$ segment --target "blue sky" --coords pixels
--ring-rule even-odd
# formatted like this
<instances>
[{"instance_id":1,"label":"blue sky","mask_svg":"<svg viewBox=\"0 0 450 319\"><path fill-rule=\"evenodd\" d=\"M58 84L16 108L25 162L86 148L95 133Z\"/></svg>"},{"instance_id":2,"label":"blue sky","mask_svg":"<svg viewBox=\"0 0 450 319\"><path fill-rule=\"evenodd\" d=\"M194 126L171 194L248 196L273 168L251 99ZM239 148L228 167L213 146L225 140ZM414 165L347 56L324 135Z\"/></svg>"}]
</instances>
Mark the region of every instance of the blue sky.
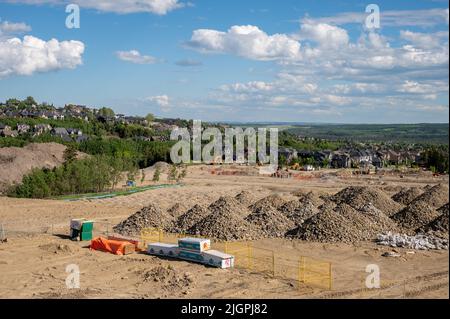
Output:
<instances>
[{"instance_id":1,"label":"blue sky","mask_svg":"<svg viewBox=\"0 0 450 319\"><path fill-rule=\"evenodd\" d=\"M160 117L180 117L207 120L372 123L448 122L448 1L373 1L380 8L380 26L372 29L365 24L367 1L280 1L144 0L73 0L8 0L0 2L0 100L31 95L40 101L46 101L62 107L66 103L111 107L118 113L144 115L151 112ZM80 6L80 29L68 29L65 24L67 14L64 9L69 2Z\"/></svg>"}]
</instances>

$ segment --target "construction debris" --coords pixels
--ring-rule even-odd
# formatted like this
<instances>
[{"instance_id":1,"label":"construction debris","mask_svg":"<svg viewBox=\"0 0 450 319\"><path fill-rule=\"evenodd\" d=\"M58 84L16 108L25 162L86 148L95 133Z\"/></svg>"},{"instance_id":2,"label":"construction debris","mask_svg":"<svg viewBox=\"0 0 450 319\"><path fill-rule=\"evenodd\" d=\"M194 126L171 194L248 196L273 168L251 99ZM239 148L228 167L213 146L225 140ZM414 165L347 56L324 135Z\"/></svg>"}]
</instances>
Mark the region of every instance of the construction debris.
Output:
<instances>
[{"instance_id":1,"label":"construction debris","mask_svg":"<svg viewBox=\"0 0 450 319\"><path fill-rule=\"evenodd\" d=\"M439 217L439 213L430 205L423 201L414 201L405 208L399 212L392 216L392 219L397 222L399 226L403 227L405 230L414 231L419 228L431 222L438 217Z\"/></svg>"},{"instance_id":2,"label":"construction debris","mask_svg":"<svg viewBox=\"0 0 450 319\"><path fill-rule=\"evenodd\" d=\"M258 226L262 233L263 237L284 237L285 233L295 227L294 222L287 217L282 213L271 206L265 207L259 207L255 209L245 220L253 224Z\"/></svg>"},{"instance_id":3,"label":"construction debris","mask_svg":"<svg viewBox=\"0 0 450 319\"><path fill-rule=\"evenodd\" d=\"M393 247L397 247L413 249L420 250L427 250L431 249L435 250L439 250L443 249L448 250L448 240L422 234L420 234L413 236L409 236L405 234L397 234L389 232L386 234L379 234L376 240L379 245L383 245Z\"/></svg>"},{"instance_id":4,"label":"construction debris","mask_svg":"<svg viewBox=\"0 0 450 319\"><path fill-rule=\"evenodd\" d=\"M170 227L173 221L173 217L163 211L151 203L149 206L145 207L117 225L113 227L114 231L122 235L129 236L139 235L143 228L153 227L158 228L163 228Z\"/></svg>"}]
</instances>

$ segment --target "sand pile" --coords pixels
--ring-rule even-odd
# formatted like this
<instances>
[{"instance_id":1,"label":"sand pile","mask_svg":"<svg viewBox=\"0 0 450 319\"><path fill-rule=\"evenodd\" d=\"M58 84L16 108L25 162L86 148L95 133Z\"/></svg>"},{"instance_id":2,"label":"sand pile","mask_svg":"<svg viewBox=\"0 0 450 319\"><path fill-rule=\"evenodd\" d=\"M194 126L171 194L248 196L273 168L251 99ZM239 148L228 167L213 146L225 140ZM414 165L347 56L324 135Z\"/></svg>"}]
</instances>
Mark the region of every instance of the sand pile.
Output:
<instances>
[{"instance_id":1,"label":"sand pile","mask_svg":"<svg viewBox=\"0 0 450 319\"><path fill-rule=\"evenodd\" d=\"M394 195L392 197L393 200L401 204L405 205L405 206L409 204L419 196L423 193L423 190L417 187L410 187L412 188L407 188L403 189Z\"/></svg>"},{"instance_id":2,"label":"sand pile","mask_svg":"<svg viewBox=\"0 0 450 319\"><path fill-rule=\"evenodd\" d=\"M421 195L415 199L412 203L421 202L425 204L434 208L438 208L442 206L447 203L448 203L449 199L449 189L447 185L441 184L439 184L432 187L428 187L426 191Z\"/></svg>"},{"instance_id":3,"label":"sand pile","mask_svg":"<svg viewBox=\"0 0 450 319\"><path fill-rule=\"evenodd\" d=\"M192 275L188 273L180 274L170 266L166 267L158 266L142 274L142 282L150 282L153 284L159 285L167 292L173 293L177 294L187 292L190 287L193 283Z\"/></svg>"},{"instance_id":4,"label":"sand pile","mask_svg":"<svg viewBox=\"0 0 450 319\"><path fill-rule=\"evenodd\" d=\"M266 207L270 206L276 209L278 209L286 202L279 195L275 194L262 198L255 203L249 207L252 212L256 211L262 208L266 208Z\"/></svg>"},{"instance_id":5,"label":"sand pile","mask_svg":"<svg viewBox=\"0 0 450 319\"><path fill-rule=\"evenodd\" d=\"M258 226L259 229L261 229L261 233L263 237L284 237L285 233L289 230L293 229L295 226L294 222L286 217L285 215L271 206L266 206L268 207L255 209L250 215L244 219L249 222Z\"/></svg>"},{"instance_id":6,"label":"sand pile","mask_svg":"<svg viewBox=\"0 0 450 319\"><path fill-rule=\"evenodd\" d=\"M165 228L170 226L173 221L173 217L167 213L160 210L159 208L152 204L148 205L150 206L145 207L117 225L113 227L113 230L118 233L123 235L130 236L138 235L143 228L152 227L161 228Z\"/></svg>"},{"instance_id":7,"label":"sand pile","mask_svg":"<svg viewBox=\"0 0 450 319\"><path fill-rule=\"evenodd\" d=\"M251 203L255 201L255 199L254 195L250 192L246 190L243 190L235 196L235 199L241 204L247 206L251 204Z\"/></svg>"},{"instance_id":8,"label":"sand pile","mask_svg":"<svg viewBox=\"0 0 450 319\"><path fill-rule=\"evenodd\" d=\"M439 214L434 208L424 201L413 201L412 203L402 210L392 216L392 219L398 223L398 225L408 230L413 231L429 223L438 217L439 217Z\"/></svg>"},{"instance_id":9,"label":"sand pile","mask_svg":"<svg viewBox=\"0 0 450 319\"><path fill-rule=\"evenodd\" d=\"M171 231L178 232L183 232L188 230L189 229L208 215L210 214L210 211L208 210L204 207L197 204L194 206L185 213L180 216L176 221L174 227L175 228Z\"/></svg>"},{"instance_id":10,"label":"sand pile","mask_svg":"<svg viewBox=\"0 0 450 319\"><path fill-rule=\"evenodd\" d=\"M373 187L359 186L352 186L344 189L339 192L333 196L333 200L338 204L344 203L349 205L358 210L365 204L370 203L378 209L384 213L389 216L399 211L403 206L390 198L387 194L380 190Z\"/></svg>"},{"instance_id":11,"label":"sand pile","mask_svg":"<svg viewBox=\"0 0 450 319\"><path fill-rule=\"evenodd\" d=\"M367 203L360 208L359 213L364 215L364 217L368 219L370 228L372 228L373 232L399 231L399 227L392 219L385 215L382 211L378 209L370 203Z\"/></svg>"}]
</instances>

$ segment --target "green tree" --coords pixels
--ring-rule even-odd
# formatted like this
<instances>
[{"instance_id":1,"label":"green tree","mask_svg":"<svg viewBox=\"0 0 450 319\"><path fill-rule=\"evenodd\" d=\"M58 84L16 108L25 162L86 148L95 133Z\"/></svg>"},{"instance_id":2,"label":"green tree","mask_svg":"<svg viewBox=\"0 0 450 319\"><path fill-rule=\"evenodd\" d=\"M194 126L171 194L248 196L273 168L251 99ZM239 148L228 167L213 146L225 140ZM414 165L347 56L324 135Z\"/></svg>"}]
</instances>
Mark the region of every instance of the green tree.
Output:
<instances>
[{"instance_id":1,"label":"green tree","mask_svg":"<svg viewBox=\"0 0 450 319\"><path fill-rule=\"evenodd\" d=\"M171 181L176 181L177 179L177 167L174 163L170 168L168 176L168 180Z\"/></svg>"},{"instance_id":2,"label":"green tree","mask_svg":"<svg viewBox=\"0 0 450 319\"><path fill-rule=\"evenodd\" d=\"M76 147L72 144L69 144L64 151L63 155L64 165L70 164L71 163L76 159L77 155L77 151Z\"/></svg>"},{"instance_id":3,"label":"green tree","mask_svg":"<svg viewBox=\"0 0 450 319\"><path fill-rule=\"evenodd\" d=\"M153 122L155 120L155 116L151 113L148 113L145 117L145 119L149 122Z\"/></svg>"},{"instance_id":4,"label":"green tree","mask_svg":"<svg viewBox=\"0 0 450 319\"><path fill-rule=\"evenodd\" d=\"M98 112L99 114L100 115L104 117L114 117L115 113L114 112L111 108L103 107L101 108L100 108Z\"/></svg>"},{"instance_id":5,"label":"green tree","mask_svg":"<svg viewBox=\"0 0 450 319\"><path fill-rule=\"evenodd\" d=\"M152 180L154 182L159 182L160 178L160 176L161 172L159 168L157 167L154 172L154 174Z\"/></svg>"}]
</instances>

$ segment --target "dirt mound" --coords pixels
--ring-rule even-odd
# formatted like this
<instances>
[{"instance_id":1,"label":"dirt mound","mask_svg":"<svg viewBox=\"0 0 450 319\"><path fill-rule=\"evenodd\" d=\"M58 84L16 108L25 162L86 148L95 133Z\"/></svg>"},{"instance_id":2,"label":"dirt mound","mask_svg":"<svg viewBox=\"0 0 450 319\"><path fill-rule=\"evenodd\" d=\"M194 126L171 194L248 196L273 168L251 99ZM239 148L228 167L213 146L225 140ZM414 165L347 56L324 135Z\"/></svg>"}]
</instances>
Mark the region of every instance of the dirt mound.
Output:
<instances>
[{"instance_id":1,"label":"dirt mound","mask_svg":"<svg viewBox=\"0 0 450 319\"><path fill-rule=\"evenodd\" d=\"M250 192L246 190L243 190L235 196L235 198L240 204L248 206L249 205L253 202L254 202L255 198L253 194Z\"/></svg>"},{"instance_id":2,"label":"dirt mound","mask_svg":"<svg viewBox=\"0 0 450 319\"><path fill-rule=\"evenodd\" d=\"M178 203L177 203L171 207L167 210L168 214L169 214L175 218L177 218L183 214L185 212L186 212L187 207L185 205Z\"/></svg>"},{"instance_id":3,"label":"dirt mound","mask_svg":"<svg viewBox=\"0 0 450 319\"><path fill-rule=\"evenodd\" d=\"M168 267L158 266L142 274L142 280L144 283L149 282L158 285L166 292L174 293L178 294L187 292L190 287L193 283L193 277L188 273L180 274L176 271L169 265Z\"/></svg>"},{"instance_id":4,"label":"dirt mound","mask_svg":"<svg viewBox=\"0 0 450 319\"><path fill-rule=\"evenodd\" d=\"M39 248L47 252L48 252L56 254L69 254L73 253L73 252L72 248L67 245L60 244L54 243L50 243L48 244L44 244L39 246Z\"/></svg>"},{"instance_id":5,"label":"dirt mound","mask_svg":"<svg viewBox=\"0 0 450 319\"><path fill-rule=\"evenodd\" d=\"M63 164L63 156L66 146L56 143L32 143L22 148L16 147L12 147L0 148L0 193L6 190L8 186L14 183L21 183L23 176L29 173L35 168L53 168ZM79 153L78 157L83 157L88 155L81 153Z\"/></svg>"},{"instance_id":6,"label":"dirt mound","mask_svg":"<svg viewBox=\"0 0 450 319\"><path fill-rule=\"evenodd\" d=\"M423 233L432 232L436 232L440 233L438 237L444 237L448 238L449 232L449 205L447 202L447 204L438 209L437 212L441 214L441 215L431 222L420 229L419 228L418 232L425 232Z\"/></svg>"},{"instance_id":7,"label":"dirt mound","mask_svg":"<svg viewBox=\"0 0 450 319\"><path fill-rule=\"evenodd\" d=\"M233 197L229 196L223 196L208 206L208 209L213 213L223 213L240 216L244 218L250 214L250 211Z\"/></svg>"},{"instance_id":8,"label":"dirt mound","mask_svg":"<svg viewBox=\"0 0 450 319\"><path fill-rule=\"evenodd\" d=\"M293 200L288 202L281 206L279 210L289 219L297 225L301 224L306 220L314 215L319 212L315 204L311 200L307 199L301 199L297 200Z\"/></svg>"},{"instance_id":9,"label":"dirt mound","mask_svg":"<svg viewBox=\"0 0 450 319\"><path fill-rule=\"evenodd\" d=\"M198 222L187 231L187 233L199 235L222 240L250 240L260 238L260 231L257 226L246 221L243 216L241 205L232 205L238 201L231 197L221 197L220 199L210 205L208 209L211 213Z\"/></svg>"},{"instance_id":10,"label":"dirt mound","mask_svg":"<svg viewBox=\"0 0 450 319\"><path fill-rule=\"evenodd\" d=\"M405 189L405 188L399 185L389 185L381 188L385 193L390 194L395 194Z\"/></svg>"},{"instance_id":11,"label":"dirt mound","mask_svg":"<svg viewBox=\"0 0 450 319\"><path fill-rule=\"evenodd\" d=\"M211 212L204 207L197 204L194 206L185 213L183 214L176 220L175 225L173 231L176 232L181 232L186 231L204 218L211 213Z\"/></svg>"},{"instance_id":12,"label":"dirt mound","mask_svg":"<svg viewBox=\"0 0 450 319\"><path fill-rule=\"evenodd\" d=\"M327 242L340 242L351 243L357 241L360 235L360 231L355 231L355 227L353 223L341 214L332 210L324 210L310 218L297 228L289 232L288 235L304 240L310 241Z\"/></svg>"},{"instance_id":13,"label":"dirt mound","mask_svg":"<svg viewBox=\"0 0 450 319\"><path fill-rule=\"evenodd\" d=\"M349 205L358 210L365 204L370 203L378 209L384 213L389 216L399 211L403 206L390 198L387 194L382 191L378 189L373 187L359 186L352 186L344 189L339 192L333 196L333 200L338 204L344 203Z\"/></svg>"},{"instance_id":14,"label":"dirt mound","mask_svg":"<svg viewBox=\"0 0 450 319\"><path fill-rule=\"evenodd\" d=\"M447 185L442 184L438 184L428 189L424 192L424 193L415 199L412 203L414 203L421 202L434 208L438 208L447 203L448 203L449 199L449 189Z\"/></svg>"},{"instance_id":15,"label":"dirt mound","mask_svg":"<svg viewBox=\"0 0 450 319\"><path fill-rule=\"evenodd\" d=\"M254 212L262 208L264 208L270 206L276 209L279 209L285 202L282 197L276 194L274 194L263 198L259 200L255 203L249 207L252 212Z\"/></svg>"},{"instance_id":16,"label":"dirt mound","mask_svg":"<svg viewBox=\"0 0 450 319\"><path fill-rule=\"evenodd\" d=\"M412 231L417 229L431 222L439 216L439 214L434 208L424 201L413 201L412 203L402 210L392 216L392 219L397 222L398 225L408 230Z\"/></svg>"},{"instance_id":17,"label":"dirt mound","mask_svg":"<svg viewBox=\"0 0 450 319\"><path fill-rule=\"evenodd\" d=\"M406 205L410 204L411 202L423 193L423 189L416 187L413 187L409 188L403 189L394 195L392 197L393 200L401 204Z\"/></svg>"},{"instance_id":18,"label":"dirt mound","mask_svg":"<svg viewBox=\"0 0 450 319\"><path fill-rule=\"evenodd\" d=\"M295 226L294 222L288 218L282 213L271 206L267 206L256 209L248 216L246 218L247 221L258 226L261 230L263 237L283 237L287 231L293 229Z\"/></svg>"},{"instance_id":19,"label":"dirt mound","mask_svg":"<svg viewBox=\"0 0 450 319\"><path fill-rule=\"evenodd\" d=\"M165 228L170 226L174 218L168 214L164 212L154 205L150 204L149 206L145 207L117 225L113 227L114 231L120 234L128 236L133 236L138 235L143 228L151 227L160 228Z\"/></svg>"}]
</instances>

